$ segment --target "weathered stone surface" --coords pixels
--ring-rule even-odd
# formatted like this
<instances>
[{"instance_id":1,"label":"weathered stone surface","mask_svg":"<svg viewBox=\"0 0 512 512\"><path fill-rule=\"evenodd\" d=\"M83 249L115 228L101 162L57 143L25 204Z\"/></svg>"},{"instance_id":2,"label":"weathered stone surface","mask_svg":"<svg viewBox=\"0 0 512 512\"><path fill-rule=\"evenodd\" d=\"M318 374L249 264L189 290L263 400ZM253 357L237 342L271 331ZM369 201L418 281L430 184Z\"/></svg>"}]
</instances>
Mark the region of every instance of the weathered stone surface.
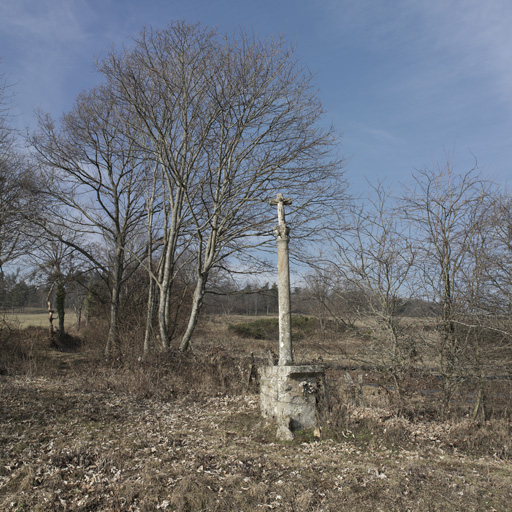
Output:
<instances>
[{"instance_id":1,"label":"weathered stone surface","mask_svg":"<svg viewBox=\"0 0 512 512\"><path fill-rule=\"evenodd\" d=\"M285 198L282 193L278 193L275 200L270 201L270 204L277 205L278 217L278 224L274 230L277 237L278 281L279 325L279 365L293 365L293 360L291 325L290 288L289 257L289 248L288 250L290 228L286 225L284 205L292 205L291 199Z\"/></svg>"},{"instance_id":2,"label":"weathered stone surface","mask_svg":"<svg viewBox=\"0 0 512 512\"><path fill-rule=\"evenodd\" d=\"M317 424L317 398L325 393L324 381L325 377L323 366L315 365L299 365L295 366L277 366L260 368L260 403L262 415L267 418L275 420L279 426L283 425L293 431L308 428L314 428Z\"/></svg>"},{"instance_id":3,"label":"weathered stone surface","mask_svg":"<svg viewBox=\"0 0 512 512\"><path fill-rule=\"evenodd\" d=\"M263 416L276 421L278 425L278 438L286 438L295 430L315 427L317 423L317 400L320 394L325 394L325 375L323 367L316 365L294 365L292 345L290 296L289 255L288 249L289 235L289 228L286 224L284 205L291 205L291 200L285 198L280 192L275 199L269 202L273 205L277 205L278 215L278 224L275 228L278 250L278 286L279 308L279 366L270 366L260 369L260 403Z\"/></svg>"},{"instance_id":4,"label":"weathered stone surface","mask_svg":"<svg viewBox=\"0 0 512 512\"><path fill-rule=\"evenodd\" d=\"M277 431L276 438L281 441L293 441L294 437L294 435L292 431L285 425L279 425Z\"/></svg>"}]
</instances>

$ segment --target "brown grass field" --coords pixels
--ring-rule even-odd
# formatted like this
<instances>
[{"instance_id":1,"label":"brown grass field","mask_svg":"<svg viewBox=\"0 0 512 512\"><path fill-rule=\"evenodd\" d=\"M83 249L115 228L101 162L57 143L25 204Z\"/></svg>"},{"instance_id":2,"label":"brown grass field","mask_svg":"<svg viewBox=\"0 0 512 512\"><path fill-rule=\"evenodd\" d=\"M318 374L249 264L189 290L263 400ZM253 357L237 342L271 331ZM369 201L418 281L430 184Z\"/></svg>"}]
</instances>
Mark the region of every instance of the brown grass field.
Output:
<instances>
[{"instance_id":1,"label":"brown grass field","mask_svg":"<svg viewBox=\"0 0 512 512\"><path fill-rule=\"evenodd\" d=\"M48 327L49 323L48 316L48 312L40 308L27 308L22 312L14 312L6 311L0 313L1 318L8 323L23 329L29 327ZM65 325L69 330L75 323L75 317L73 311L71 310L66 311L65 320ZM58 319L55 315L54 322L54 326L58 326Z\"/></svg>"},{"instance_id":2,"label":"brown grass field","mask_svg":"<svg viewBox=\"0 0 512 512\"><path fill-rule=\"evenodd\" d=\"M262 421L259 410L257 382L248 380L250 352L254 353L258 365L264 364L267 348L275 348L275 342L238 337L226 325L243 319L211 319L204 320L195 338L194 353L185 355L172 351L142 362L127 349L121 358L109 364L101 359L102 342L93 330L84 334L80 345L50 349L45 329L3 332L1 351L0 400L0 510L27 511L311 511L511 511L512 495L512 424L504 418L475 423L463 415L443 420L428 414L428 406L410 417L392 415L379 388L370 384L371 375L366 373L361 403L354 403L344 385L345 370L330 366L327 372L328 400L319 407L320 436L308 431L297 433L293 442L277 442L275 426ZM336 360L355 341L312 334L296 343L297 359Z\"/></svg>"}]
</instances>

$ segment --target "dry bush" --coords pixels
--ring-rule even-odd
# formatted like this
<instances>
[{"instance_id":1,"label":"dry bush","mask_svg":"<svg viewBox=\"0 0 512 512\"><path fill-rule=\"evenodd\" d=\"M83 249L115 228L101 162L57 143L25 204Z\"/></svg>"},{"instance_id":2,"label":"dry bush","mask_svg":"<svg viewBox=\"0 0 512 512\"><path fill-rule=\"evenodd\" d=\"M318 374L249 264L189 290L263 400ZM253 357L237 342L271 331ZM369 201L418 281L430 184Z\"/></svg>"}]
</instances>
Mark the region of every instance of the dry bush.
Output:
<instances>
[{"instance_id":1,"label":"dry bush","mask_svg":"<svg viewBox=\"0 0 512 512\"><path fill-rule=\"evenodd\" d=\"M320 423L329 431L334 438L339 438L345 431L349 430L350 418L350 410L352 406L348 397L340 386L333 385L332 380L326 380L326 392L324 396L319 398L318 407L318 411Z\"/></svg>"},{"instance_id":2,"label":"dry bush","mask_svg":"<svg viewBox=\"0 0 512 512\"><path fill-rule=\"evenodd\" d=\"M47 330L40 328L34 328L21 329L17 326L11 323L3 323L0 327L0 374L13 375L32 375L44 368L44 359L38 356L41 352L48 349L50 345Z\"/></svg>"},{"instance_id":3,"label":"dry bush","mask_svg":"<svg viewBox=\"0 0 512 512\"><path fill-rule=\"evenodd\" d=\"M130 395L137 399L153 398L164 401L185 397L192 400L219 394L239 394L255 391L255 381L249 382L250 358L235 358L227 351L221 348L209 346L200 351L183 353L178 350L171 350L152 354L145 359L130 357L107 361L99 357L82 366L74 378L80 382L79 386L86 391L111 391Z\"/></svg>"},{"instance_id":4,"label":"dry bush","mask_svg":"<svg viewBox=\"0 0 512 512\"><path fill-rule=\"evenodd\" d=\"M491 455L496 458L506 460L512 459L512 422L505 420L498 419L480 423L468 420L456 422L448 438L444 441L462 453L474 454Z\"/></svg>"},{"instance_id":5,"label":"dry bush","mask_svg":"<svg viewBox=\"0 0 512 512\"><path fill-rule=\"evenodd\" d=\"M489 418L512 418L512 376L509 376L487 381L485 392L485 406L488 419Z\"/></svg>"},{"instance_id":6,"label":"dry bush","mask_svg":"<svg viewBox=\"0 0 512 512\"><path fill-rule=\"evenodd\" d=\"M101 317L94 317L89 320L86 326L81 329L80 334L83 341L82 344L82 351L93 358L102 357L104 353L108 330L108 319Z\"/></svg>"},{"instance_id":7,"label":"dry bush","mask_svg":"<svg viewBox=\"0 0 512 512\"><path fill-rule=\"evenodd\" d=\"M199 351L183 353L177 350L173 350L153 355L139 366L150 374L157 375L167 375L175 395L187 394L207 396L221 393L240 394L248 391L248 371L250 367L250 358L235 358L228 350L214 346L206 346Z\"/></svg>"},{"instance_id":8,"label":"dry bush","mask_svg":"<svg viewBox=\"0 0 512 512\"><path fill-rule=\"evenodd\" d=\"M507 460L512 459L512 422L508 419L497 418L482 422L472 421L466 415L463 419L456 417L442 421L435 401L421 400L410 404L409 414L397 417L392 409L387 406L384 399L378 407L375 403L370 406L359 397L355 396L347 383L340 379L334 382L332 378L328 381L327 396L319 405L319 419L323 428L323 436L342 442L352 442L365 446L381 445L389 448L408 449L429 449L433 448L479 456L491 456L495 458Z\"/></svg>"},{"instance_id":9,"label":"dry bush","mask_svg":"<svg viewBox=\"0 0 512 512\"><path fill-rule=\"evenodd\" d=\"M30 353L24 343L20 343L18 332L13 330L6 326L0 329L0 374L14 374L19 373L20 369L25 368L30 357Z\"/></svg>"},{"instance_id":10,"label":"dry bush","mask_svg":"<svg viewBox=\"0 0 512 512\"><path fill-rule=\"evenodd\" d=\"M249 382L251 355L234 355L233 351L222 347L230 342L213 335L210 340L203 339L192 352L184 353L177 350L154 352L143 360L142 353L143 326L123 324L121 332L122 344L116 358L106 361L104 355L107 322L100 317L95 317L83 330L80 337L72 335L57 336L50 342L47 330L40 328L21 330L11 326L0 328L0 374L19 375L37 375L61 379L63 372L85 391L106 390L128 393L136 398L155 398L167 401L182 396L194 397L211 396L221 393L236 394L255 391L255 382Z\"/></svg>"},{"instance_id":11,"label":"dry bush","mask_svg":"<svg viewBox=\"0 0 512 512\"><path fill-rule=\"evenodd\" d=\"M77 352L81 350L83 341L81 337L70 333L63 333L62 335L58 332L56 332L50 341L51 347L59 351L64 352Z\"/></svg>"}]
</instances>

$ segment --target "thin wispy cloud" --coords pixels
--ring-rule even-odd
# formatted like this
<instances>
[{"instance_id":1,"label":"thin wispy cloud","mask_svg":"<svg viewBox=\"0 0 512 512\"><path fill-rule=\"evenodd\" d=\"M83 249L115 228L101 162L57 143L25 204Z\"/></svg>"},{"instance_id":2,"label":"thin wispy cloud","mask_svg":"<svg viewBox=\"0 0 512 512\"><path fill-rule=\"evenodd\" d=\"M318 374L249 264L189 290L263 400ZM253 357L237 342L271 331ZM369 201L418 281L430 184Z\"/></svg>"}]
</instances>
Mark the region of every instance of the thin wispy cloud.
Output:
<instances>
[{"instance_id":1,"label":"thin wispy cloud","mask_svg":"<svg viewBox=\"0 0 512 512\"><path fill-rule=\"evenodd\" d=\"M385 161L397 161L394 168L428 165L446 147L457 145L457 157L465 162L464 155L478 154L480 161L510 174L510 143L506 135L512 128L512 14L512 3L507 0L431 0L427 1L403 0L384 2L361 0L354 2L332 0L324 4L325 14L320 37L328 49L330 59L323 62L325 73L336 76L339 93L332 98L332 105L341 104L338 124L344 127L347 142L355 147L352 166L356 173L360 167L365 172L393 173Z\"/></svg>"},{"instance_id":2,"label":"thin wispy cloud","mask_svg":"<svg viewBox=\"0 0 512 512\"><path fill-rule=\"evenodd\" d=\"M405 93L422 98L434 97L446 88L453 87L461 82L460 94L466 95L471 81L480 81L482 87L495 94L512 109L511 89L512 82L512 3L508 0L433 0L426 1L406 0L395 0L391 2L378 2L371 0L360 0L353 2L332 0L324 5L326 15L320 38L337 40L337 52L352 41L358 52L376 61L385 62L390 74L382 73L382 87L387 87L399 94ZM472 90L472 94L484 91Z\"/></svg>"},{"instance_id":3,"label":"thin wispy cloud","mask_svg":"<svg viewBox=\"0 0 512 512\"><path fill-rule=\"evenodd\" d=\"M359 127L361 131L368 137L370 143L382 143L403 144L406 142L403 138L398 136L390 131L382 128L368 126L362 123L359 123Z\"/></svg>"},{"instance_id":4,"label":"thin wispy cloud","mask_svg":"<svg viewBox=\"0 0 512 512\"><path fill-rule=\"evenodd\" d=\"M103 56L114 46L130 45L130 38L146 27L162 28L175 18L219 28L220 32L232 32L240 28L261 37L284 33L297 48L297 55L314 75L327 115L344 134L343 153L353 157L350 166L356 178L360 173L401 174L428 163L446 147L457 145L457 153L475 153L481 162L507 173L512 156L508 133L512 130L512 3L507 0L394 0L390 2L375 0L279 0L260 0L253 2L246 0L145 0L0 0L0 72L7 72L17 89L24 116L22 127L33 122L32 110L40 106L57 117L71 108L77 93L98 83L102 78L94 73L94 60Z\"/></svg>"},{"instance_id":5,"label":"thin wispy cloud","mask_svg":"<svg viewBox=\"0 0 512 512\"><path fill-rule=\"evenodd\" d=\"M427 2L399 2L417 24L409 29L417 31L417 37L411 48L417 58L416 63L411 63L411 72L404 84L411 92L415 90L428 91L432 96L444 88L457 87L456 93L461 97L467 96L469 101L475 101L483 95L495 94L512 109L512 99L510 95L512 84L512 32L510 28L512 21L512 3L505 0L492 0L485 2L474 0L435 0Z\"/></svg>"},{"instance_id":6,"label":"thin wispy cloud","mask_svg":"<svg viewBox=\"0 0 512 512\"><path fill-rule=\"evenodd\" d=\"M72 100L80 91L94 83L93 72L94 56L103 50L107 50L112 42L102 31L98 12L91 9L91 3L84 0L21 0L14 2L0 2L0 29L3 41L7 41L9 45L7 63L14 81L18 82L19 96L31 99L31 104L20 107L20 121L24 126L33 120L33 110L41 108L45 111L52 111L57 115L71 107Z\"/></svg>"},{"instance_id":7,"label":"thin wispy cloud","mask_svg":"<svg viewBox=\"0 0 512 512\"><path fill-rule=\"evenodd\" d=\"M21 0L14 2L5 2L0 5L0 28L15 38L17 42L23 44L42 43L46 46L51 41L81 42L87 39L87 35L83 25L84 17L88 10L87 4L83 1L49 0L36 1L30 0Z\"/></svg>"}]
</instances>

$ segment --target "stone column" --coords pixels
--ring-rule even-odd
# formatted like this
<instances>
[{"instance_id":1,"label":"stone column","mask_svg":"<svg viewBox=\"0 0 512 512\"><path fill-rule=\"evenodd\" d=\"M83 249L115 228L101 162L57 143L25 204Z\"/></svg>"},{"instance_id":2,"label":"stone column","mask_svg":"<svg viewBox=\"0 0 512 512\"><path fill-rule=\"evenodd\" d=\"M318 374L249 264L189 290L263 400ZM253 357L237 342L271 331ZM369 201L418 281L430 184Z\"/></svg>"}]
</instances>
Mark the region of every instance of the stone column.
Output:
<instances>
[{"instance_id":1,"label":"stone column","mask_svg":"<svg viewBox=\"0 0 512 512\"><path fill-rule=\"evenodd\" d=\"M285 199L280 192L274 200L270 201L270 204L277 205L278 215L278 224L274 230L277 237L278 255L278 295L279 317L279 366L288 366L293 365L293 359L291 329L290 285L289 262L289 228L286 224L284 206L292 204L291 199Z\"/></svg>"},{"instance_id":2,"label":"stone column","mask_svg":"<svg viewBox=\"0 0 512 512\"><path fill-rule=\"evenodd\" d=\"M325 376L323 367L315 365L295 365L293 359L291 329L290 286L289 263L289 228L286 224L284 207L291 204L291 200L284 198L282 194L278 194L275 200L269 202L273 205L277 205L278 217L278 224L275 228L278 250L279 336L279 366L270 365L259 369L260 379L260 406L263 417L274 420L278 423L277 437L281 440L293 440L293 431L302 429L315 427L317 420L317 397L325 395Z\"/></svg>"}]
</instances>

